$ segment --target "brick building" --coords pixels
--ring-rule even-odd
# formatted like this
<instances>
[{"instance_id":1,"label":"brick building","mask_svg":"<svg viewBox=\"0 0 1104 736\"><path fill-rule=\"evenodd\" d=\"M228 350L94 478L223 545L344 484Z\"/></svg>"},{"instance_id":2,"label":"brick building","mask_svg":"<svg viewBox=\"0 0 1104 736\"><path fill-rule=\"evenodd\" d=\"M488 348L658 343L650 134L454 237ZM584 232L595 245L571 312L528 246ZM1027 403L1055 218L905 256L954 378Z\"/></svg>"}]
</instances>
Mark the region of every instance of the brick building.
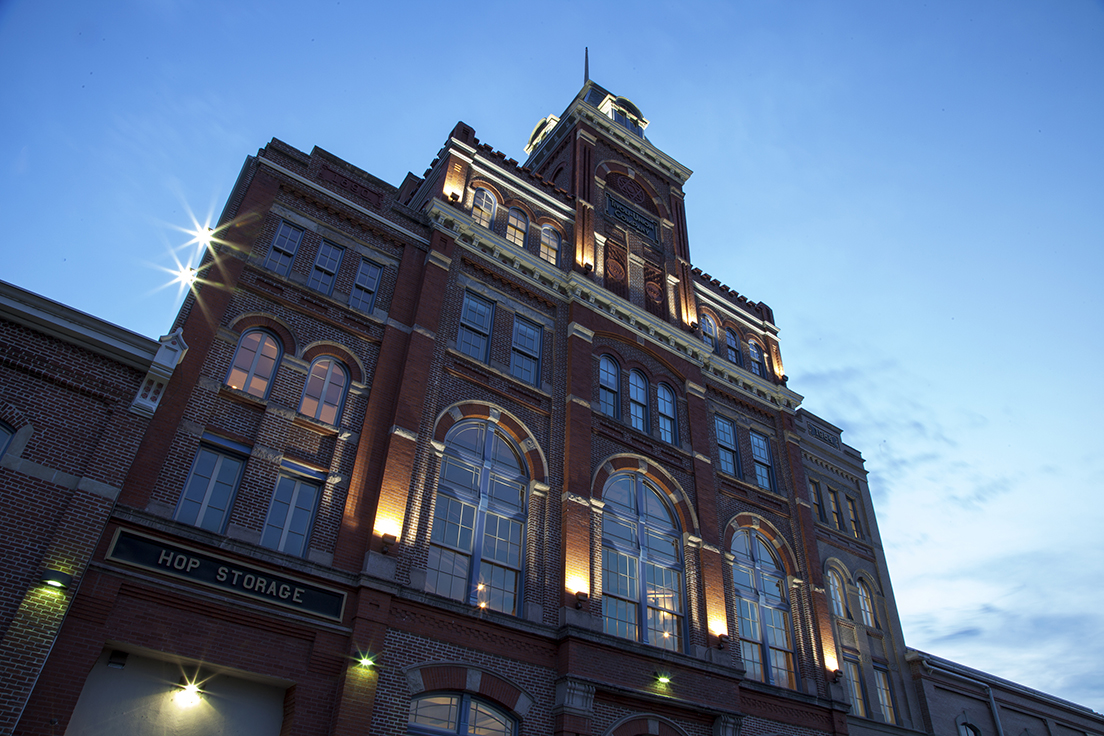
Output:
<instances>
[{"instance_id":1,"label":"brick building","mask_svg":"<svg viewBox=\"0 0 1104 736\"><path fill-rule=\"evenodd\" d=\"M179 356L187 349L178 335L169 335L159 343L0 281L0 556L4 561L0 603L0 732L10 734L53 646L70 601L83 582L90 557L102 535L127 470Z\"/></svg>"},{"instance_id":2,"label":"brick building","mask_svg":"<svg viewBox=\"0 0 1104 736\"><path fill-rule=\"evenodd\" d=\"M840 442L839 429L800 408L801 397L787 386L773 312L692 266L682 197L691 171L649 143L641 110L589 81L562 114L541 119L529 138L524 166L481 142L460 122L426 172L394 187L318 148L307 155L275 139L244 164L193 290L174 325L190 346L137 446L80 589L19 725L18 733L137 733L734 735L923 732L930 724L910 670L859 453Z\"/></svg>"}]
</instances>

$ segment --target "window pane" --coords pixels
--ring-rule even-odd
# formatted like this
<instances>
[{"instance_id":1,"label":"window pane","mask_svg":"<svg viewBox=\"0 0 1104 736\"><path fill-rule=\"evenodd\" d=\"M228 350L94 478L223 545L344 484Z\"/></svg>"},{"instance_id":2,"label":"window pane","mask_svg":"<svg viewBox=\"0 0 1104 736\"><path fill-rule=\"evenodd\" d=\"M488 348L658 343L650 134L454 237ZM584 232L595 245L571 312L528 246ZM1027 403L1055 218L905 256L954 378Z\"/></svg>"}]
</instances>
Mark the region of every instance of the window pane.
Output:
<instances>
[{"instance_id":1,"label":"window pane","mask_svg":"<svg viewBox=\"0 0 1104 736\"><path fill-rule=\"evenodd\" d=\"M375 295L378 288L381 272L381 267L366 260L362 260L358 272L352 293L350 297L350 306L365 312L371 312L373 308Z\"/></svg>"},{"instance_id":2,"label":"window pane","mask_svg":"<svg viewBox=\"0 0 1104 736\"><path fill-rule=\"evenodd\" d=\"M411 702L408 723L453 730L457 728L460 699L454 696L443 696L439 695L419 698Z\"/></svg>"},{"instance_id":3,"label":"window pane","mask_svg":"<svg viewBox=\"0 0 1104 736\"><path fill-rule=\"evenodd\" d=\"M741 653L747 677L754 680L763 681L762 659L761 647L756 643L745 641L741 641Z\"/></svg>"},{"instance_id":4,"label":"window pane","mask_svg":"<svg viewBox=\"0 0 1104 736\"><path fill-rule=\"evenodd\" d=\"M884 670L875 669L875 683L880 706L884 720L888 723L895 723L896 721L888 675Z\"/></svg>"},{"instance_id":5,"label":"window pane","mask_svg":"<svg viewBox=\"0 0 1104 736\"><path fill-rule=\"evenodd\" d=\"M467 598L467 578L469 557L440 547L431 546L429 552L426 587L427 592L438 594L452 599L462 601Z\"/></svg>"},{"instance_id":6,"label":"window pane","mask_svg":"<svg viewBox=\"0 0 1104 736\"><path fill-rule=\"evenodd\" d=\"M557 264L560 242L560 236L556 231L549 227L542 228L540 257L553 264Z\"/></svg>"},{"instance_id":7,"label":"window pane","mask_svg":"<svg viewBox=\"0 0 1104 736\"><path fill-rule=\"evenodd\" d=\"M638 596L637 580L638 568L636 559L607 548L603 548L603 593L635 600ZM635 623L635 613L632 619Z\"/></svg>"},{"instance_id":8,"label":"window pane","mask_svg":"<svg viewBox=\"0 0 1104 736\"><path fill-rule=\"evenodd\" d=\"M469 711L468 724L469 733L473 736L508 736L512 731L510 720L504 714L488 706L472 700Z\"/></svg>"}]
</instances>

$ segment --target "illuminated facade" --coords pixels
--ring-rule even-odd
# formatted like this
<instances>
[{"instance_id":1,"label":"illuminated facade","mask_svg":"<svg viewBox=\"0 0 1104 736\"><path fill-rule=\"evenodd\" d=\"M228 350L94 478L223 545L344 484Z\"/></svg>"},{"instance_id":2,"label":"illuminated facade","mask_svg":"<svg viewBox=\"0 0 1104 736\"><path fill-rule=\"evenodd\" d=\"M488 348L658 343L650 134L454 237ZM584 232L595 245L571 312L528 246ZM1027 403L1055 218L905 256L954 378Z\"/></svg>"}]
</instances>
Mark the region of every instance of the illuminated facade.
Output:
<instances>
[{"instance_id":1,"label":"illuminated facade","mask_svg":"<svg viewBox=\"0 0 1104 736\"><path fill-rule=\"evenodd\" d=\"M441 734L749 735L924 731L923 711L912 681L860 457L787 386L773 312L691 266L683 197L690 171L646 140L647 120L633 104L588 81L564 112L537 123L523 165L479 142L471 128L459 122L427 171L394 188L319 148L307 155L275 139L244 164L197 282L175 324L190 346L151 420L55 648L20 722L20 733L95 733L111 724L130 733Z\"/></svg>"}]
</instances>

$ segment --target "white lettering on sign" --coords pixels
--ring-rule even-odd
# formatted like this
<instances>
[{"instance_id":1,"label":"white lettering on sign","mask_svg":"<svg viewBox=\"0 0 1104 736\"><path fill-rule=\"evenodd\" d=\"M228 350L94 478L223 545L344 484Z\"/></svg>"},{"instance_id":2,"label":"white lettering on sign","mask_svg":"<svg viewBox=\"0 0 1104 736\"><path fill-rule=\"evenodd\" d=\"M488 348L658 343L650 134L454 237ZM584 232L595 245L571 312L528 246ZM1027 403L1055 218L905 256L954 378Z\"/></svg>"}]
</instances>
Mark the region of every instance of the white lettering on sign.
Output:
<instances>
[{"instance_id":1,"label":"white lettering on sign","mask_svg":"<svg viewBox=\"0 0 1104 736\"><path fill-rule=\"evenodd\" d=\"M305 589L262 577L224 566L220 566L216 572L216 581L223 583L229 582L230 587L238 587L268 596L285 600L289 599L296 603L303 603L302 596Z\"/></svg>"},{"instance_id":2,"label":"white lettering on sign","mask_svg":"<svg viewBox=\"0 0 1104 736\"><path fill-rule=\"evenodd\" d=\"M168 550L163 550L159 556L158 560L158 564L180 571L186 572L190 572L196 568L201 564L199 559L180 553L175 553Z\"/></svg>"}]
</instances>

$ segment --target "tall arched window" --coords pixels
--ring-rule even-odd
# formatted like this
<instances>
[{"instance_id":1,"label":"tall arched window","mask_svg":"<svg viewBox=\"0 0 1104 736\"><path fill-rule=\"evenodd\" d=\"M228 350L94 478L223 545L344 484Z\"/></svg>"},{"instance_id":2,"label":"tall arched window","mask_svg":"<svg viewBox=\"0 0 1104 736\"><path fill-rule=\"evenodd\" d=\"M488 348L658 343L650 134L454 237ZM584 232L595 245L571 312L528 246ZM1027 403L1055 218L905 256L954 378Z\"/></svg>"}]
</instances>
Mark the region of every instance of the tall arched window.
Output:
<instances>
[{"instance_id":1,"label":"tall arched window","mask_svg":"<svg viewBox=\"0 0 1104 736\"><path fill-rule=\"evenodd\" d=\"M620 393L619 382L620 376L618 363L608 356L602 356L600 361L599 378L599 405L601 412L616 419L620 416Z\"/></svg>"},{"instance_id":2,"label":"tall arched window","mask_svg":"<svg viewBox=\"0 0 1104 736\"><path fill-rule=\"evenodd\" d=\"M468 420L454 426L446 437L436 498L426 583L426 591L512 615L518 612L524 545L527 475L520 451L495 423L483 420Z\"/></svg>"},{"instance_id":3,"label":"tall arched window","mask_svg":"<svg viewBox=\"0 0 1104 736\"><path fill-rule=\"evenodd\" d=\"M748 349L750 361L750 369L756 375L766 377L766 371L764 363L763 352L760 346L753 340L748 340Z\"/></svg>"},{"instance_id":4,"label":"tall arched window","mask_svg":"<svg viewBox=\"0 0 1104 736\"><path fill-rule=\"evenodd\" d=\"M487 189L480 188L476 190L473 200L472 216L476 223L484 227L489 228L493 222L496 204L495 198L490 193Z\"/></svg>"},{"instance_id":5,"label":"tall arched window","mask_svg":"<svg viewBox=\"0 0 1104 736\"><path fill-rule=\"evenodd\" d=\"M513 736L516 732L516 724L510 716L501 710L466 694L437 693L416 698L411 701L408 716L408 734L456 734L478 736Z\"/></svg>"},{"instance_id":6,"label":"tall arched window","mask_svg":"<svg viewBox=\"0 0 1104 736\"><path fill-rule=\"evenodd\" d=\"M245 333L239 341L232 364L225 381L232 388L241 390L260 398L266 398L280 359L281 349L278 340L271 334L262 330L252 330Z\"/></svg>"},{"instance_id":7,"label":"tall arched window","mask_svg":"<svg viewBox=\"0 0 1104 736\"><path fill-rule=\"evenodd\" d=\"M335 359L326 357L317 360L313 363L305 385L299 412L319 421L329 424L337 424L339 419L348 382L348 374L343 365Z\"/></svg>"},{"instance_id":8,"label":"tall arched window","mask_svg":"<svg viewBox=\"0 0 1104 736\"><path fill-rule=\"evenodd\" d=\"M717 329L715 321L707 314L703 316L701 325L702 331L702 339L711 350L716 349L717 339Z\"/></svg>"},{"instance_id":9,"label":"tall arched window","mask_svg":"<svg viewBox=\"0 0 1104 736\"><path fill-rule=\"evenodd\" d=\"M741 654L748 677L792 689L795 685L794 658L785 572L771 544L760 534L748 529L742 529L733 536L731 550L734 556L733 569L734 587L737 599Z\"/></svg>"},{"instance_id":10,"label":"tall arched window","mask_svg":"<svg viewBox=\"0 0 1104 736\"><path fill-rule=\"evenodd\" d=\"M638 371L632 370L629 377L629 395L630 423L635 429L645 432L650 432L650 424L648 416L648 380Z\"/></svg>"},{"instance_id":11,"label":"tall arched window","mask_svg":"<svg viewBox=\"0 0 1104 736\"><path fill-rule=\"evenodd\" d=\"M859 592L859 598L861 617L865 626L876 627L874 612L873 598L870 589L865 582L858 580L857 585Z\"/></svg>"},{"instance_id":12,"label":"tall arched window","mask_svg":"<svg viewBox=\"0 0 1104 736\"><path fill-rule=\"evenodd\" d=\"M506 233L506 239L510 242L520 247L524 248L526 243L527 230L528 226L528 219L524 212L517 208L510 208L508 215Z\"/></svg>"},{"instance_id":13,"label":"tall arched window","mask_svg":"<svg viewBox=\"0 0 1104 736\"><path fill-rule=\"evenodd\" d=\"M725 330L727 356L729 361L741 366L743 365L742 356L739 343L739 339L734 331L730 329Z\"/></svg>"},{"instance_id":14,"label":"tall arched window","mask_svg":"<svg viewBox=\"0 0 1104 736\"><path fill-rule=\"evenodd\" d=\"M847 613L846 601L842 579L838 572L834 570L828 570L828 579L829 597L834 615L841 617L846 617Z\"/></svg>"},{"instance_id":15,"label":"tall arched window","mask_svg":"<svg viewBox=\"0 0 1104 736\"><path fill-rule=\"evenodd\" d=\"M542 227L541 236L540 257L546 261L555 265L558 261L558 256L561 240L559 233L549 226Z\"/></svg>"},{"instance_id":16,"label":"tall arched window","mask_svg":"<svg viewBox=\"0 0 1104 736\"><path fill-rule=\"evenodd\" d=\"M637 473L622 473L613 477L603 491L603 617L605 633L647 643L680 652L683 628L683 571L680 549L681 533L672 509L657 489Z\"/></svg>"},{"instance_id":17,"label":"tall arched window","mask_svg":"<svg viewBox=\"0 0 1104 736\"><path fill-rule=\"evenodd\" d=\"M664 441L676 445L678 438L677 432L676 405L674 393L667 385L661 383L658 387L657 396L660 438Z\"/></svg>"}]
</instances>

